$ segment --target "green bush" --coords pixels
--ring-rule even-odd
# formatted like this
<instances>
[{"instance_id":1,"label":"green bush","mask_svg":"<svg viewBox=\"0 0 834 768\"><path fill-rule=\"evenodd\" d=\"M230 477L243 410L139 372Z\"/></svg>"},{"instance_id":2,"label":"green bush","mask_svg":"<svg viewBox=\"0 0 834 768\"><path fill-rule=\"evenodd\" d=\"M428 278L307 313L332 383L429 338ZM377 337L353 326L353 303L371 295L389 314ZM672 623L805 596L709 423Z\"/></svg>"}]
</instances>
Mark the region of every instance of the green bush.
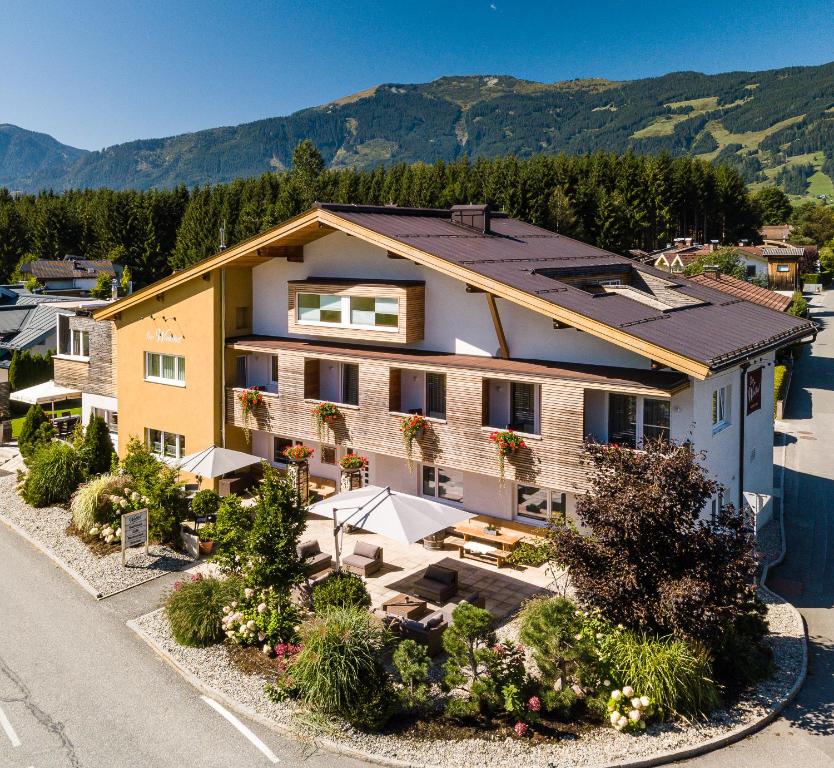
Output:
<instances>
[{"instance_id":1,"label":"green bush","mask_svg":"<svg viewBox=\"0 0 834 768\"><path fill-rule=\"evenodd\" d=\"M214 531L215 550L212 560L225 572L230 573L239 572L248 544L248 539L253 526L253 518L251 512L243 507L238 496L232 494L221 499L217 510Z\"/></svg>"},{"instance_id":2,"label":"green bush","mask_svg":"<svg viewBox=\"0 0 834 768\"><path fill-rule=\"evenodd\" d=\"M113 444L106 423L101 417L93 416L88 423L84 436L81 448L82 455L87 468L87 472L91 475L100 475L110 471L113 448Z\"/></svg>"},{"instance_id":3,"label":"green bush","mask_svg":"<svg viewBox=\"0 0 834 768\"><path fill-rule=\"evenodd\" d=\"M371 599L364 582L359 576L344 570L340 570L332 574L315 585L312 591L312 598L313 608L316 613L323 613L330 607L351 608L369 608L371 604Z\"/></svg>"},{"instance_id":4,"label":"green bush","mask_svg":"<svg viewBox=\"0 0 834 768\"><path fill-rule=\"evenodd\" d=\"M25 350L14 350L10 364L8 378L10 388L12 392L27 388L47 381L53 377L53 367L52 354L49 350L43 355Z\"/></svg>"},{"instance_id":5,"label":"green bush","mask_svg":"<svg viewBox=\"0 0 834 768\"><path fill-rule=\"evenodd\" d=\"M464 601L455 608L452 614L452 622L442 636L442 645L448 656L444 669L445 676L444 683L449 688L463 687L469 684L475 684L486 676L487 666L492 659L490 649L496 642L492 616L487 610L476 607Z\"/></svg>"},{"instance_id":6,"label":"green bush","mask_svg":"<svg viewBox=\"0 0 834 768\"><path fill-rule=\"evenodd\" d=\"M393 654L392 660L407 693L407 703L410 707L421 703L425 700L426 684L428 680L430 665L429 655L426 647L411 639L405 639L400 642Z\"/></svg>"},{"instance_id":7,"label":"green bush","mask_svg":"<svg viewBox=\"0 0 834 768\"><path fill-rule=\"evenodd\" d=\"M776 402L783 399L786 393L785 391L787 383L787 366L779 364L775 366L774 373L774 416L776 412Z\"/></svg>"},{"instance_id":8,"label":"green bush","mask_svg":"<svg viewBox=\"0 0 834 768\"><path fill-rule=\"evenodd\" d=\"M521 565L533 567L539 567L550 561L552 554L552 548L548 541L543 540L539 542L521 541L506 559L506 562L515 565Z\"/></svg>"},{"instance_id":9,"label":"green bush","mask_svg":"<svg viewBox=\"0 0 834 768\"><path fill-rule=\"evenodd\" d=\"M127 482L127 477L111 474L102 474L81 485L72 497L70 506L73 522L79 530L86 533L99 523L112 522L113 508L109 497L126 486Z\"/></svg>"},{"instance_id":10,"label":"green bush","mask_svg":"<svg viewBox=\"0 0 834 768\"><path fill-rule=\"evenodd\" d=\"M35 404L28 409L18 436L18 447L22 456L27 459L33 455L38 448L49 443L53 439L55 432L46 414L40 405Z\"/></svg>"},{"instance_id":11,"label":"green bush","mask_svg":"<svg viewBox=\"0 0 834 768\"><path fill-rule=\"evenodd\" d=\"M792 300L788 310L789 314L796 317L803 317L807 316L808 310L808 301L805 299L800 291L795 291L792 296Z\"/></svg>"},{"instance_id":12,"label":"green bush","mask_svg":"<svg viewBox=\"0 0 834 768\"><path fill-rule=\"evenodd\" d=\"M220 497L213 489L203 489L196 493L191 503L191 509L192 515L196 518L207 518L212 515L216 515L220 504Z\"/></svg>"},{"instance_id":13,"label":"green bush","mask_svg":"<svg viewBox=\"0 0 834 768\"><path fill-rule=\"evenodd\" d=\"M732 697L749 686L767 677L773 671L772 650L761 642L768 631L766 616L766 608L760 600L756 599L751 602L748 612L726 627L720 643L716 649L713 669L716 680L724 687L726 694Z\"/></svg>"},{"instance_id":14,"label":"green bush","mask_svg":"<svg viewBox=\"0 0 834 768\"><path fill-rule=\"evenodd\" d=\"M816 284L822 282L821 275L817 273L803 273L801 276L801 280L802 284Z\"/></svg>"},{"instance_id":15,"label":"green bush","mask_svg":"<svg viewBox=\"0 0 834 768\"><path fill-rule=\"evenodd\" d=\"M371 730L381 728L393 713L394 697L393 688L383 665L382 656L389 642L389 636L381 622L364 610L353 608L330 608L324 615L315 617L302 625L300 633L301 651L293 658L289 671L301 701L312 710L343 717L356 726Z\"/></svg>"},{"instance_id":16,"label":"green bush","mask_svg":"<svg viewBox=\"0 0 834 768\"><path fill-rule=\"evenodd\" d=\"M204 647L221 641L224 637L222 625L223 607L236 598L240 591L240 584L234 579L221 579L196 575L189 581L178 582L167 598L165 608L175 640L181 645L197 647Z\"/></svg>"},{"instance_id":17,"label":"green bush","mask_svg":"<svg viewBox=\"0 0 834 768\"><path fill-rule=\"evenodd\" d=\"M66 503L83 479L83 463L79 454L71 445L59 441L55 441L38 449L30 460L29 469L22 490L22 495L25 501L35 507L44 507L49 505Z\"/></svg>"},{"instance_id":18,"label":"green bush","mask_svg":"<svg viewBox=\"0 0 834 768\"><path fill-rule=\"evenodd\" d=\"M713 678L710 658L703 649L690 641L668 637L657 639L627 631L613 632L606 641L605 648L613 678L620 686L628 685L651 699L663 717L706 715L720 704L719 692Z\"/></svg>"}]
</instances>

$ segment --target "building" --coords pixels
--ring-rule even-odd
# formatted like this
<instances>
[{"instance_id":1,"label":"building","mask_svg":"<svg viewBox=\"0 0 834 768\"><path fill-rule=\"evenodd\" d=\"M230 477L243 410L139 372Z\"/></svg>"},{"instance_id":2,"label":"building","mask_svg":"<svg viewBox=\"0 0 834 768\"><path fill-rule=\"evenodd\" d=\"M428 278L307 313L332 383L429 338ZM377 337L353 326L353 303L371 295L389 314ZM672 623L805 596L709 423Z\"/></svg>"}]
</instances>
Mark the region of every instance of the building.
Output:
<instances>
[{"instance_id":1,"label":"building","mask_svg":"<svg viewBox=\"0 0 834 768\"><path fill-rule=\"evenodd\" d=\"M719 270L707 269L703 273L690 277L693 282L722 291L732 296L781 312L787 312L792 303L792 297L761 286L726 274L722 274Z\"/></svg>"},{"instance_id":2,"label":"building","mask_svg":"<svg viewBox=\"0 0 834 768\"><path fill-rule=\"evenodd\" d=\"M478 513L536 524L574 511L577 496L590 487L582 455L586 439L638 447L646 436L668 436L707 451L706 468L724 484L729 501L748 499L766 517L772 492L773 372L775 350L815 334L815 325L746 301L728 299L726 293L490 211L484 206L458 206L442 210L319 204L302 215L93 312L94 321L112 322L120 455L134 434L170 460L215 444L252 452L280 466L284 447L298 441L314 446L311 475L337 481L339 456L352 451L369 457L368 481L459 505ZM490 433L508 426L524 434L527 446L508 461L502 482ZM404 415L420 411L430 422L409 467L399 427ZM319 444L311 410L323 400L337 403L341 416ZM264 402L250 415L243 413L239 396L243 387L260 387Z\"/></svg>"},{"instance_id":3,"label":"building","mask_svg":"<svg viewBox=\"0 0 834 768\"><path fill-rule=\"evenodd\" d=\"M89 260L74 256L67 256L62 260L53 260L39 259L22 265L19 271L24 275L36 278L46 292L57 292L64 295L87 296L95 286L100 273L104 273L111 279L121 277L122 267L108 260Z\"/></svg>"}]
</instances>

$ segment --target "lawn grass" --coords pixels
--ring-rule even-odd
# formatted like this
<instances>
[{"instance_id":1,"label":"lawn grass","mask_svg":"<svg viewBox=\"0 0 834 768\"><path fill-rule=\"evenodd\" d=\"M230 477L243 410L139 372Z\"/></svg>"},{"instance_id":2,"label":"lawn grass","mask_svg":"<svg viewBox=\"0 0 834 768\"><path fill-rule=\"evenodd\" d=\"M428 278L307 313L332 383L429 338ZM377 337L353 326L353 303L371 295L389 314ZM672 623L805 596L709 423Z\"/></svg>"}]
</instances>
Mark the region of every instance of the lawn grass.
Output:
<instances>
[{"instance_id":1,"label":"lawn grass","mask_svg":"<svg viewBox=\"0 0 834 768\"><path fill-rule=\"evenodd\" d=\"M12 439L17 439L26 416L25 411L23 414L11 419L12 431ZM56 402L56 415L60 415L66 411L69 411L71 415L76 415L80 416L81 412L81 405L75 405L67 407L62 407L62 404Z\"/></svg>"},{"instance_id":2,"label":"lawn grass","mask_svg":"<svg viewBox=\"0 0 834 768\"><path fill-rule=\"evenodd\" d=\"M746 149L757 149L762 141L768 136L784 128L803 120L806 115L802 114L785 119L762 130L740 133L731 133L717 120L711 121L705 126L705 130L709 130L720 146L712 152L698 155L701 159L710 160L714 159L724 147L730 144L740 144Z\"/></svg>"}]
</instances>

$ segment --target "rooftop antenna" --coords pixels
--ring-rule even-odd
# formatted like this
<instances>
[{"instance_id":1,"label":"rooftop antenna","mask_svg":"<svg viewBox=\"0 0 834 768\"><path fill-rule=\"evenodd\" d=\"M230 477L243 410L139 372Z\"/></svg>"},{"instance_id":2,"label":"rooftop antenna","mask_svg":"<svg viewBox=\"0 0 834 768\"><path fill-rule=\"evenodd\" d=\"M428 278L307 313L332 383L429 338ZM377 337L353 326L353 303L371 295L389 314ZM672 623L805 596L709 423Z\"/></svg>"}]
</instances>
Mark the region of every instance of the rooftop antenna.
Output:
<instances>
[{"instance_id":1,"label":"rooftop antenna","mask_svg":"<svg viewBox=\"0 0 834 768\"><path fill-rule=\"evenodd\" d=\"M226 224L225 219L220 228L220 245L219 249L221 252L227 249L226 240Z\"/></svg>"}]
</instances>

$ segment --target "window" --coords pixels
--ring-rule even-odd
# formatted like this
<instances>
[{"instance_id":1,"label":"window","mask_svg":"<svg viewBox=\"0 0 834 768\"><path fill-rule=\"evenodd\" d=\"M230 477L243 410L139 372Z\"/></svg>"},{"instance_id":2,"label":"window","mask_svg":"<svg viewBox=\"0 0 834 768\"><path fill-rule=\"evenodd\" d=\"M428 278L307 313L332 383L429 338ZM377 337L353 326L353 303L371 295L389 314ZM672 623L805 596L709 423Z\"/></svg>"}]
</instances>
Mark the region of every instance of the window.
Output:
<instances>
[{"instance_id":1,"label":"window","mask_svg":"<svg viewBox=\"0 0 834 768\"><path fill-rule=\"evenodd\" d=\"M714 391L712 397L712 422L713 432L716 433L730 424L730 385L724 385Z\"/></svg>"},{"instance_id":2,"label":"window","mask_svg":"<svg viewBox=\"0 0 834 768\"><path fill-rule=\"evenodd\" d=\"M426 416L431 418L442 419L446 419L446 375L438 373L426 373Z\"/></svg>"},{"instance_id":3,"label":"window","mask_svg":"<svg viewBox=\"0 0 834 768\"><path fill-rule=\"evenodd\" d=\"M399 299L395 297L373 296L343 296L309 293L298 293L297 298L297 320L300 324L329 325L356 328L375 329L397 332L399 324Z\"/></svg>"},{"instance_id":4,"label":"window","mask_svg":"<svg viewBox=\"0 0 834 768\"><path fill-rule=\"evenodd\" d=\"M359 386L359 373L357 364L353 364L341 363L341 403L358 406L359 402L358 390Z\"/></svg>"},{"instance_id":5,"label":"window","mask_svg":"<svg viewBox=\"0 0 834 768\"><path fill-rule=\"evenodd\" d=\"M182 458L185 454L185 436L169 432L150 428L146 430L146 445L151 452L163 458L176 459Z\"/></svg>"},{"instance_id":6,"label":"window","mask_svg":"<svg viewBox=\"0 0 834 768\"><path fill-rule=\"evenodd\" d=\"M297 318L300 322L315 323L341 324L343 315L342 308L342 297L318 294L299 293L298 300Z\"/></svg>"},{"instance_id":7,"label":"window","mask_svg":"<svg viewBox=\"0 0 834 768\"><path fill-rule=\"evenodd\" d=\"M510 389L510 404L511 408L509 424L510 428L516 431L532 434L536 433L535 416L535 389L533 384L512 382Z\"/></svg>"},{"instance_id":8,"label":"window","mask_svg":"<svg viewBox=\"0 0 834 768\"><path fill-rule=\"evenodd\" d=\"M790 269L789 265L777 265L776 270L777 272L782 273L786 273L790 271Z\"/></svg>"},{"instance_id":9,"label":"window","mask_svg":"<svg viewBox=\"0 0 834 768\"><path fill-rule=\"evenodd\" d=\"M157 383L163 383L184 386L185 382L185 357L157 353L145 352L145 380Z\"/></svg>"},{"instance_id":10,"label":"window","mask_svg":"<svg viewBox=\"0 0 834 768\"><path fill-rule=\"evenodd\" d=\"M670 401L666 400L647 398L643 398L643 430L642 428L643 439L662 439L668 441L670 433Z\"/></svg>"},{"instance_id":11,"label":"window","mask_svg":"<svg viewBox=\"0 0 834 768\"><path fill-rule=\"evenodd\" d=\"M322 446L320 450L320 460L322 464L331 465L336 465L336 448L332 446Z\"/></svg>"},{"instance_id":12,"label":"window","mask_svg":"<svg viewBox=\"0 0 834 768\"><path fill-rule=\"evenodd\" d=\"M516 504L516 517L520 517L543 523L554 522L564 525L566 517L566 493L523 485L517 485Z\"/></svg>"},{"instance_id":13,"label":"window","mask_svg":"<svg viewBox=\"0 0 834 768\"><path fill-rule=\"evenodd\" d=\"M459 503L463 503L463 472L424 465L422 475L422 495Z\"/></svg>"},{"instance_id":14,"label":"window","mask_svg":"<svg viewBox=\"0 0 834 768\"><path fill-rule=\"evenodd\" d=\"M271 358L271 382L278 382L279 378L279 359L277 355L273 355Z\"/></svg>"},{"instance_id":15,"label":"window","mask_svg":"<svg viewBox=\"0 0 834 768\"><path fill-rule=\"evenodd\" d=\"M246 356L239 356L235 358L235 387L244 388L247 386L247 360Z\"/></svg>"},{"instance_id":16,"label":"window","mask_svg":"<svg viewBox=\"0 0 834 768\"><path fill-rule=\"evenodd\" d=\"M235 311L235 324L236 330L242 330L247 328L250 326L249 315L250 310L248 306L237 307Z\"/></svg>"},{"instance_id":17,"label":"window","mask_svg":"<svg viewBox=\"0 0 834 768\"><path fill-rule=\"evenodd\" d=\"M76 329L70 329L70 355L80 357L89 357L89 332Z\"/></svg>"},{"instance_id":18,"label":"window","mask_svg":"<svg viewBox=\"0 0 834 768\"><path fill-rule=\"evenodd\" d=\"M746 267L746 277L750 278L755 277L756 273L756 266L753 264L747 264Z\"/></svg>"},{"instance_id":19,"label":"window","mask_svg":"<svg viewBox=\"0 0 834 768\"><path fill-rule=\"evenodd\" d=\"M608 442L632 448L636 447L637 423L636 396L612 393L609 396L608 425Z\"/></svg>"},{"instance_id":20,"label":"window","mask_svg":"<svg viewBox=\"0 0 834 768\"><path fill-rule=\"evenodd\" d=\"M303 445L302 441L282 437L278 436L274 436L273 441L273 462L286 465L287 460L283 454L284 451L294 445Z\"/></svg>"},{"instance_id":21,"label":"window","mask_svg":"<svg viewBox=\"0 0 834 768\"><path fill-rule=\"evenodd\" d=\"M398 325L399 299L391 297L363 297L355 296L350 298L350 319L351 325L358 326L392 328L396 329Z\"/></svg>"},{"instance_id":22,"label":"window","mask_svg":"<svg viewBox=\"0 0 834 768\"><path fill-rule=\"evenodd\" d=\"M108 431L112 434L117 434L118 430L118 416L116 411L111 411L103 408L93 407L91 410L91 414L102 419L108 427Z\"/></svg>"}]
</instances>

